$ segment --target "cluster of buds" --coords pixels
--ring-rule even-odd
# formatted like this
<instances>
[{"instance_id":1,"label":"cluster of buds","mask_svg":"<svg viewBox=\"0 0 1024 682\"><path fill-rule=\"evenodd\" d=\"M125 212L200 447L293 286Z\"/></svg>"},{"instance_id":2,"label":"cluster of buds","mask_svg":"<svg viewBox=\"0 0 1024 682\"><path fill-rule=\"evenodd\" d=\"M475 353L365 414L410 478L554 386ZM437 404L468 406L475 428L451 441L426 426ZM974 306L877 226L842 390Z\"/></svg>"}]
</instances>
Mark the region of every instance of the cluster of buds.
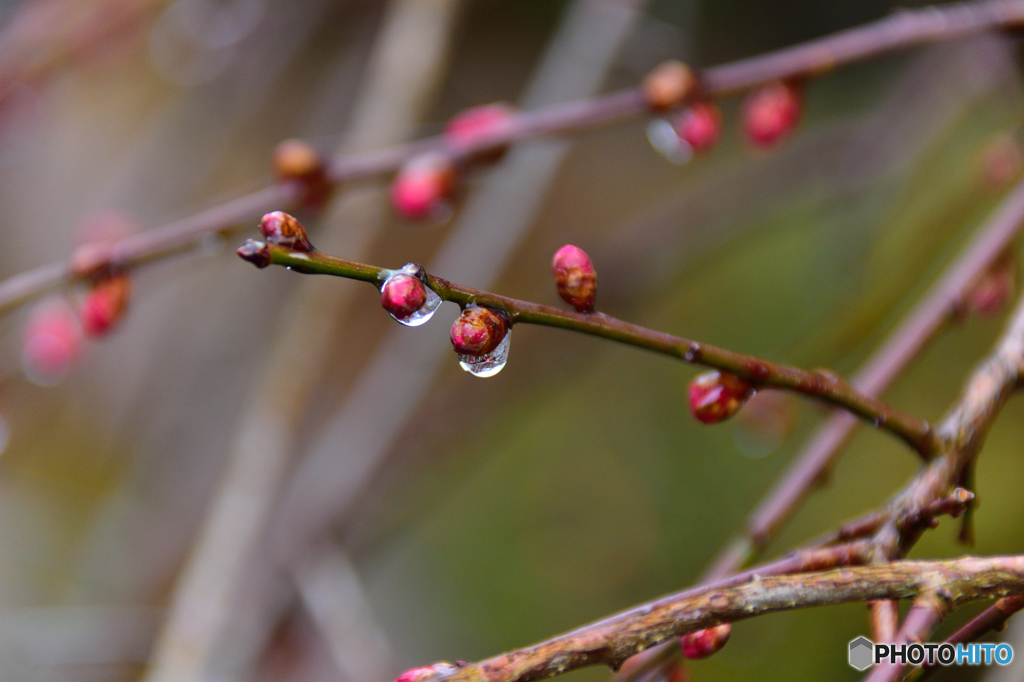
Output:
<instances>
[{"instance_id":1,"label":"cluster of buds","mask_svg":"<svg viewBox=\"0 0 1024 682\"><path fill-rule=\"evenodd\" d=\"M730 638L731 632L731 626L728 622L720 625L688 633L680 638L680 645L683 655L689 659L701 659L709 657L723 648Z\"/></svg>"},{"instance_id":2,"label":"cluster of buds","mask_svg":"<svg viewBox=\"0 0 1024 682\"><path fill-rule=\"evenodd\" d=\"M745 132L749 140L757 147L769 147L783 140L794 130L800 119L803 109L803 97L796 84L790 81L778 81L753 90L743 104L742 111Z\"/></svg>"},{"instance_id":3,"label":"cluster of buds","mask_svg":"<svg viewBox=\"0 0 1024 682\"><path fill-rule=\"evenodd\" d=\"M454 163L448 155L438 152L427 152L410 160L399 172L391 187L391 201L396 212L404 218L411 220L423 220L442 217L446 214L453 194L457 184L458 174Z\"/></svg>"},{"instance_id":4,"label":"cluster of buds","mask_svg":"<svg viewBox=\"0 0 1024 682\"><path fill-rule=\"evenodd\" d=\"M733 374L713 370L699 375L691 382L689 390L689 407L694 417L705 424L719 423L734 415L755 392L751 385Z\"/></svg>"},{"instance_id":5,"label":"cluster of buds","mask_svg":"<svg viewBox=\"0 0 1024 682\"><path fill-rule=\"evenodd\" d=\"M597 278L596 271L589 257L582 249L567 243L554 254L552 262L552 268L558 293L562 299L571 305L579 312L593 312L597 288Z\"/></svg>"},{"instance_id":6,"label":"cluster of buds","mask_svg":"<svg viewBox=\"0 0 1024 682\"><path fill-rule=\"evenodd\" d=\"M329 178L327 161L320 152L302 140L291 139L281 142L276 148L272 157L272 166L276 176L281 182L297 182L304 190L299 202L303 208L314 210L322 209L329 200L333 191L333 183Z\"/></svg>"}]
</instances>

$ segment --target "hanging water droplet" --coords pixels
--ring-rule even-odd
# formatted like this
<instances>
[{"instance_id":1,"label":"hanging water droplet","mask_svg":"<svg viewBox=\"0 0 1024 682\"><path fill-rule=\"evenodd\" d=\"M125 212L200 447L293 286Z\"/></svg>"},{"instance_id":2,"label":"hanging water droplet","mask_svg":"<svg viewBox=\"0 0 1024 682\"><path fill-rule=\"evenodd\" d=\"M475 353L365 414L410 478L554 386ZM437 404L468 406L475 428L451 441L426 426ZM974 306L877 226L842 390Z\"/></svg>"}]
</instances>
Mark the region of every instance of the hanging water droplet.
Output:
<instances>
[{"instance_id":1,"label":"hanging water droplet","mask_svg":"<svg viewBox=\"0 0 1024 682\"><path fill-rule=\"evenodd\" d=\"M508 331L497 347L491 352L481 356L471 356L459 354L460 364L463 369L478 377L488 377L493 376L502 370L506 364L509 350L511 331Z\"/></svg>"},{"instance_id":2,"label":"hanging water droplet","mask_svg":"<svg viewBox=\"0 0 1024 682\"><path fill-rule=\"evenodd\" d=\"M679 138L670 122L664 119L655 119L648 125L647 132L648 139L653 148L669 161L678 165L684 164L691 160L693 153L689 144Z\"/></svg>"},{"instance_id":3,"label":"hanging water droplet","mask_svg":"<svg viewBox=\"0 0 1024 682\"><path fill-rule=\"evenodd\" d=\"M440 306L441 298L428 286L425 268L415 263L409 263L399 270L390 273L380 287L382 294L382 305L392 318L401 324L412 327L420 326L430 320L436 310ZM422 286L412 286L412 280L417 280Z\"/></svg>"}]
</instances>

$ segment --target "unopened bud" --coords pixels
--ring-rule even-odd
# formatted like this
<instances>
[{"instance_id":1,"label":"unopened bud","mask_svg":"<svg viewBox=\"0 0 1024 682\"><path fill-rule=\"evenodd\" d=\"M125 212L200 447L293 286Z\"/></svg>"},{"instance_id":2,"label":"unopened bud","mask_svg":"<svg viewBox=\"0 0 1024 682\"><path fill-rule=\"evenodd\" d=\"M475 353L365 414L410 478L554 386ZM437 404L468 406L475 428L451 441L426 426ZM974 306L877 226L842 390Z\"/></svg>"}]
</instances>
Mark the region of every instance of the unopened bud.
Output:
<instances>
[{"instance_id":1,"label":"unopened bud","mask_svg":"<svg viewBox=\"0 0 1024 682\"><path fill-rule=\"evenodd\" d=\"M333 188L327 173L327 161L317 150L302 140L289 139L280 143L275 150L272 159L272 165L276 176L282 181L293 181L303 184L304 193L299 202L303 207L313 209L322 208L329 199Z\"/></svg>"},{"instance_id":2,"label":"unopened bud","mask_svg":"<svg viewBox=\"0 0 1024 682\"><path fill-rule=\"evenodd\" d=\"M714 627L696 631L682 636L680 643L683 654L687 659L700 659L708 657L722 649L729 639L731 634L731 626L728 622Z\"/></svg>"},{"instance_id":3,"label":"unopened bud","mask_svg":"<svg viewBox=\"0 0 1024 682\"><path fill-rule=\"evenodd\" d=\"M403 217L412 220L423 220L435 215L438 211L450 198L455 188L457 176L455 166L446 155L438 153L426 153L409 161L394 179L391 190L392 207Z\"/></svg>"},{"instance_id":4,"label":"unopened bud","mask_svg":"<svg viewBox=\"0 0 1024 682\"><path fill-rule=\"evenodd\" d=\"M89 337L97 338L109 333L124 316L130 297L130 284L128 276L122 272L102 278L92 286L80 304L79 313L84 331Z\"/></svg>"},{"instance_id":5,"label":"unopened bud","mask_svg":"<svg viewBox=\"0 0 1024 682\"><path fill-rule=\"evenodd\" d=\"M1009 133L1001 133L994 137L984 148L981 154L982 178L984 187L991 191L998 191L1004 189L1007 185L1020 176L1024 168L1024 152L1017 137Z\"/></svg>"},{"instance_id":6,"label":"unopened bud","mask_svg":"<svg viewBox=\"0 0 1024 682\"><path fill-rule=\"evenodd\" d=\"M656 67L645 77L641 87L642 96L648 108L654 111L665 111L682 105L699 91L699 80L691 68L682 62L671 60L662 63Z\"/></svg>"},{"instance_id":7,"label":"unopened bud","mask_svg":"<svg viewBox=\"0 0 1024 682\"><path fill-rule=\"evenodd\" d=\"M310 252L314 250L304 228L296 218L282 211L274 211L263 216L259 225L260 230L267 242L289 248L297 251Z\"/></svg>"},{"instance_id":8,"label":"unopened bud","mask_svg":"<svg viewBox=\"0 0 1024 682\"><path fill-rule=\"evenodd\" d=\"M447 676L454 672L465 663L461 662L454 664L446 662L439 662L432 665L415 668L405 671L394 682L429 682Z\"/></svg>"},{"instance_id":9,"label":"unopened bud","mask_svg":"<svg viewBox=\"0 0 1024 682\"><path fill-rule=\"evenodd\" d=\"M594 309L597 287L597 278L596 271L588 255L581 249L571 244L567 244L559 249L555 254L552 261L552 267L558 293L562 299L581 312L590 312Z\"/></svg>"},{"instance_id":10,"label":"unopened bud","mask_svg":"<svg viewBox=\"0 0 1024 682\"><path fill-rule=\"evenodd\" d=\"M251 239L248 239L243 245L236 250L236 254L243 259L253 264L258 268L264 268L271 264L271 254L268 244L264 242Z\"/></svg>"},{"instance_id":11,"label":"unopened bud","mask_svg":"<svg viewBox=\"0 0 1024 682\"><path fill-rule=\"evenodd\" d=\"M733 374L713 370L699 375L690 383L689 404L693 416L703 423L708 424L718 423L734 415L753 394L752 386Z\"/></svg>"},{"instance_id":12,"label":"unopened bud","mask_svg":"<svg viewBox=\"0 0 1024 682\"><path fill-rule=\"evenodd\" d=\"M721 134L722 124L721 112L716 104L709 101L697 103L681 112L673 123L674 130L679 139L687 143L694 154L700 154L708 151L716 145Z\"/></svg>"},{"instance_id":13,"label":"unopened bud","mask_svg":"<svg viewBox=\"0 0 1024 682\"><path fill-rule=\"evenodd\" d=\"M803 105L801 93L797 86L791 82L780 81L763 86L749 94L743 105L743 121L746 134L753 144L760 147L767 147L781 141L794 130L802 114Z\"/></svg>"},{"instance_id":14,"label":"unopened bud","mask_svg":"<svg viewBox=\"0 0 1024 682\"><path fill-rule=\"evenodd\" d=\"M425 285L418 279L408 275L400 274L389 278L381 290L381 302L384 309L397 319L401 321L406 320L423 307L427 299L427 293Z\"/></svg>"},{"instance_id":15,"label":"unopened bud","mask_svg":"<svg viewBox=\"0 0 1024 682\"><path fill-rule=\"evenodd\" d=\"M969 308L974 312L981 315L996 315L1004 309L1013 296L1017 285L1018 271L1018 263L1016 255L1013 251L1007 251L994 262L981 276L970 289L967 298Z\"/></svg>"},{"instance_id":16,"label":"unopened bud","mask_svg":"<svg viewBox=\"0 0 1024 682\"><path fill-rule=\"evenodd\" d=\"M502 313L490 308L479 306L466 308L452 326L450 333L450 339L456 353L462 356L478 357L486 355L498 347L509 331L508 319Z\"/></svg>"},{"instance_id":17,"label":"unopened bud","mask_svg":"<svg viewBox=\"0 0 1024 682\"><path fill-rule=\"evenodd\" d=\"M515 108L503 103L495 103L464 110L451 119L445 127L443 135L444 141L455 151L461 153L468 148L483 143L494 137L505 133L510 130L515 116ZM508 149L508 144L502 144L475 156L480 161L493 162L499 160Z\"/></svg>"},{"instance_id":18,"label":"unopened bud","mask_svg":"<svg viewBox=\"0 0 1024 682\"><path fill-rule=\"evenodd\" d=\"M55 298L40 302L31 313L25 329L22 348L22 367L29 380L40 385L51 386L60 382L72 368L81 353L82 341L82 332L74 310L63 298Z\"/></svg>"},{"instance_id":19,"label":"unopened bud","mask_svg":"<svg viewBox=\"0 0 1024 682\"><path fill-rule=\"evenodd\" d=\"M79 244L72 253L70 260L70 272L75 278L84 279L94 277L111 268L116 244L138 232L138 225L134 218L123 212L111 210L103 210L92 213L85 217L76 229L76 240Z\"/></svg>"}]
</instances>

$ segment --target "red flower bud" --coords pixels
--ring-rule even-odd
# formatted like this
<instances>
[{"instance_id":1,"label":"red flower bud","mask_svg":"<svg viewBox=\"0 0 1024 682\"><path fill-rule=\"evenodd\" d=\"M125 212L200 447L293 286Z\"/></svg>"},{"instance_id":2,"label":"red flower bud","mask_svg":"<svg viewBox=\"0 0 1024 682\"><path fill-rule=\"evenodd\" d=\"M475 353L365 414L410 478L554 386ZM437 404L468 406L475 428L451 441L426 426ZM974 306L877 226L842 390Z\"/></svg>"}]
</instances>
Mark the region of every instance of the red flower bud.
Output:
<instances>
[{"instance_id":1,"label":"red flower bud","mask_svg":"<svg viewBox=\"0 0 1024 682\"><path fill-rule=\"evenodd\" d=\"M780 141L793 131L801 116L803 107L801 92L792 82L776 82L752 91L742 106L745 132L753 144L760 147L770 146Z\"/></svg>"},{"instance_id":2,"label":"red flower bud","mask_svg":"<svg viewBox=\"0 0 1024 682\"><path fill-rule=\"evenodd\" d=\"M35 383L47 386L58 384L71 369L81 353L82 341L82 333L74 311L65 300L58 298L42 302L33 309L25 329L22 351L22 363L26 376Z\"/></svg>"},{"instance_id":3,"label":"red flower bud","mask_svg":"<svg viewBox=\"0 0 1024 682\"><path fill-rule=\"evenodd\" d=\"M427 299L427 293L425 285L418 279L409 275L399 274L389 278L381 289L381 301L383 308L398 320L406 320L423 307Z\"/></svg>"},{"instance_id":4,"label":"red flower bud","mask_svg":"<svg viewBox=\"0 0 1024 682\"><path fill-rule=\"evenodd\" d=\"M714 627L696 631L682 636L680 642L683 654L687 659L700 659L705 658L721 650L730 638L731 632L731 626L728 622Z\"/></svg>"},{"instance_id":5,"label":"red flower bud","mask_svg":"<svg viewBox=\"0 0 1024 682\"><path fill-rule=\"evenodd\" d=\"M123 316L130 297L130 284L127 274L120 273L106 277L95 283L86 295L78 309L83 329L88 336L95 338L101 337L113 329Z\"/></svg>"},{"instance_id":6,"label":"red flower bud","mask_svg":"<svg viewBox=\"0 0 1024 682\"><path fill-rule=\"evenodd\" d=\"M645 78L641 87L641 93L644 101L648 108L654 111L665 111L680 106L697 93L700 84L696 75L690 67L680 61L665 61L653 69Z\"/></svg>"},{"instance_id":7,"label":"red flower bud","mask_svg":"<svg viewBox=\"0 0 1024 682\"><path fill-rule=\"evenodd\" d=\"M699 375L691 382L689 393L689 403L692 414L700 421L706 424L718 423L734 415L753 394L753 389L749 384L733 374L713 370Z\"/></svg>"},{"instance_id":8,"label":"red flower bud","mask_svg":"<svg viewBox=\"0 0 1024 682\"><path fill-rule=\"evenodd\" d=\"M508 319L498 311L485 307L471 307L465 309L453 325L450 332L450 338L455 352L461 356L479 357L487 354L497 348L509 331Z\"/></svg>"},{"instance_id":9,"label":"red flower bud","mask_svg":"<svg viewBox=\"0 0 1024 682\"><path fill-rule=\"evenodd\" d=\"M300 202L303 207L314 209L322 208L329 200L333 187L327 173L327 162L317 150L305 142L297 139L289 139L280 143L275 150L272 159L272 165L276 176L282 181L293 181L301 183L305 190Z\"/></svg>"},{"instance_id":10,"label":"red flower bud","mask_svg":"<svg viewBox=\"0 0 1024 682\"><path fill-rule=\"evenodd\" d=\"M593 312L597 286L597 275L591 260L583 250L573 245L567 244L558 250L553 257L552 266L558 292L562 299L581 312Z\"/></svg>"},{"instance_id":11,"label":"red flower bud","mask_svg":"<svg viewBox=\"0 0 1024 682\"><path fill-rule=\"evenodd\" d=\"M450 197L454 190L457 176L455 166L447 156L437 153L428 153L410 160L402 169L392 184L391 195L393 207L402 217L412 220L422 220L427 218Z\"/></svg>"},{"instance_id":12,"label":"red flower bud","mask_svg":"<svg viewBox=\"0 0 1024 682\"><path fill-rule=\"evenodd\" d=\"M432 665L410 669L401 674L394 682L427 682L430 680L441 678L454 672L460 667L447 662L440 662Z\"/></svg>"},{"instance_id":13,"label":"red flower bud","mask_svg":"<svg viewBox=\"0 0 1024 682\"><path fill-rule=\"evenodd\" d=\"M444 141L457 152L461 152L467 148L485 141L510 129L515 117L515 109L503 102L470 108L459 113L449 121L444 130L443 137ZM482 161L498 161L508 149L508 144L484 152L478 158Z\"/></svg>"},{"instance_id":14,"label":"red flower bud","mask_svg":"<svg viewBox=\"0 0 1024 682\"><path fill-rule=\"evenodd\" d=\"M303 227L296 218L287 213L280 211L274 211L263 216L259 225L259 229L269 243L287 247L297 251L310 252L314 250Z\"/></svg>"},{"instance_id":15,"label":"red flower bud","mask_svg":"<svg viewBox=\"0 0 1024 682\"><path fill-rule=\"evenodd\" d=\"M677 136L689 145L694 154L701 154L713 148L717 143L721 133L722 121L720 110L715 103L707 101L697 103L683 111L676 119L673 126Z\"/></svg>"}]
</instances>

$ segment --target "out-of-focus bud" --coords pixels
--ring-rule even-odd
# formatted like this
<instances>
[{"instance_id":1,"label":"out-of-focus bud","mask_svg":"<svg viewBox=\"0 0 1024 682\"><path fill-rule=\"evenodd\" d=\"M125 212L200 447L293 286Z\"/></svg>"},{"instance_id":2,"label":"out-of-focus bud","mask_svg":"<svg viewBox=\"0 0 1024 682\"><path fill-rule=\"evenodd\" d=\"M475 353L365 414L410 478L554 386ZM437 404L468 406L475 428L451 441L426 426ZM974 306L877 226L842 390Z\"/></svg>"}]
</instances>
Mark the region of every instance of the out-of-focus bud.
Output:
<instances>
[{"instance_id":1,"label":"out-of-focus bud","mask_svg":"<svg viewBox=\"0 0 1024 682\"><path fill-rule=\"evenodd\" d=\"M994 315L1000 313L1012 298L1017 286L1019 264L1015 250L1007 250L991 265L973 285L967 295L967 303L972 312L982 315Z\"/></svg>"},{"instance_id":2,"label":"out-of-focus bud","mask_svg":"<svg viewBox=\"0 0 1024 682\"><path fill-rule=\"evenodd\" d=\"M259 225L260 230L267 242L290 248L296 251L310 252L314 250L304 228L298 220L289 214L282 211L274 211L263 216Z\"/></svg>"},{"instance_id":3,"label":"out-of-focus bud","mask_svg":"<svg viewBox=\"0 0 1024 682\"><path fill-rule=\"evenodd\" d=\"M433 680L439 679L456 671L461 665L445 662L440 662L432 665L410 669L401 674L394 682L429 682Z\"/></svg>"},{"instance_id":4,"label":"out-of-focus bud","mask_svg":"<svg viewBox=\"0 0 1024 682\"><path fill-rule=\"evenodd\" d=\"M111 268L115 244L131 236L138 231L138 226L133 218L124 213L111 210L94 212L85 218L77 229L76 240L79 244L72 253L70 260L70 268L74 277L83 279L95 276Z\"/></svg>"},{"instance_id":5,"label":"out-of-focus bud","mask_svg":"<svg viewBox=\"0 0 1024 682\"><path fill-rule=\"evenodd\" d=\"M776 144L788 136L795 128L802 114L803 104L801 92L793 82L776 82L758 88L749 94L742 107L744 128L747 136L755 146L766 147Z\"/></svg>"},{"instance_id":6,"label":"out-of-focus bud","mask_svg":"<svg viewBox=\"0 0 1024 682\"><path fill-rule=\"evenodd\" d=\"M708 657L722 649L729 639L731 634L731 626L728 622L717 626L689 633L681 637L680 644L684 656L689 659L700 659Z\"/></svg>"},{"instance_id":7,"label":"out-of-focus bud","mask_svg":"<svg viewBox=\"0 0 1024 682\"><path fill-rule=\"evenodd\" d=\"M70 371L80 355L82 347L82 332L74 309L62 298L52 298L39 303L31 312L24 333L22 349L22 367L27 378L34 383L45 386L57 385Z\"/></svg>"},{"instance_id":8,"label":"out-of-focus bud","mask_svg":"<svg viewBox=\"0 0 1024 682\"><path fill-rule=\"evenodd\" d=\"M480 306L465 309L453 325L450 332L450 339L456 353L462 356L478 357L486 355L498 347L509 331L508 319L502 313L490 308Z\"/></svg>"},{"instance_id":9,"label":"out-of-focus bud","mask_svg":"<svg viewBox=\"0 0 1024 682\"><path fill-rule=\"evenodd\" d=\"M446 155L439 153L426 153L409 161L396 176L391 188L391 196L393 207L400 216L412 220L424 220L435 216L443 211L455 188L458 173L453 163Z\"/></svg>"},{"instance_id":10,"label":"out-of-focus bud","mask_svg":"<svg viewBox=\"0 0 1024 682\"><path fill-rule=\"evenodd\" d=\"M243 259L253 264L258 268L264 268L271 264L271 256L268 244L264 242L251 239L247 239L245 243L236 250L236 254Z\"/></svg>"},{"instance_id":11,"label":"out-of-focus bud","mask_svg":"<svg viewBox=\"0 0 1024 682\"><path fill-rule=\"evenodd\" d=\"M111 331L124 316L130 297L130 282L127 274L119 273L104 277L94 283L80 304L79 313L85 334L94 338L102 337Z\"/></svg>"},{"instance_id":12,"label":"out-of-focus bud","mask_svg":"<svg viewBox=\"0 0 1024 682\"><path fill-rule=\"evenodd\" d=\"M468 148L509 130L514 120L516 110L504 102L470 108L459 113L449 121L444 130L443 139L456 152L462 153ZM493 162L498 160L507 152L508 144L496 147L474 157L481 161Z\"/></svg>"},{"instance_id":13,"label":"out-of-focus bud","mask_svg":"<svg viewBox=\"0 0 1024 682\"><path fill-rule=\"evenodd\" d=\"M645 103L650 110L660 112L680 106L695 95L699 89L699 80L691 68L682 62L671 60L662 63L656 67L645 77L641 86L641 92Z\"/></svg>"},{"instance_id":14,"label":"out-of-focus bud","mask_svg":"<svg viewBox=\"0 0 1024 682\"><path fill-rule=\"evenodd\" d=\"M381 301L383 308L398 320L406 320L423 307L427 299L427 293L425 285L418 279L412 276L399 274L388 279L381 291Z\"/></svg>"},{"instance_id":15,"label":"out-of-focus bud","mask_svg":"<svg viewBox=\"0 0 1024 682\"><path fill-rule=\"evenodd\" d=\"M999 133L983 149L981 155L981 171L982 181L985 189L996 192L1003 189L1013 181L1019 177L1024 169L1024 152L1021 148L1021 143L1015 136L1009 133Z\"/></svg>"},{"instance_id":16,"label":"out-of-focus bud","mask_svg":"<svg viewBox=\"0 0 1024 682\"><path fill-rule=\"evenodd\" d=\"M690 383L689 404L693 416L703 423L708 424L719 423L734 415L753 394L752 386L733 374L713 370L699 375Z\"/></svg>"},{"instance_id":17,"label":"out-of-focus bud","mask_svg":"<svg viewBox=\"0 0 1024 682\"><path fill-rule=\"evenodd\" d=\"M597 278L596 271L589 257L582 249L570 244L566 244L555 253L552 262L552 267L558 293L562 299L581 312L593 312L597 288Z\"/></svg>"},{"instance_id":18,"label":"out-of-focus bud","mask_svg":"<svg viewBox=\"0 0 1024 682\"><path fill-rule=\"evenodd\" d=\"M678 138L687 143L694 154L700 154L708 151L716 145L720 137L722 126L722 119L719 107L714 102L706 101L697 103L681 112L673 122L673 128Z\"/></svg>"},{"instance_id":19,"label":"out-of-focus bud","mask_svg":"<svg viewBox=\"0 0 1024 682\"><path fill-rule=\"evenodd\" d=\"M272 165L276 176L282 181L292 181L301 183L304 189L304 193L300 200L300 206L314 210L322 208L331 197L333 186L328 177L326 160L320 152L304 141L296 139L289 139L280 143L275 150L272 159Z\"/></svg>"}]
</instances>

